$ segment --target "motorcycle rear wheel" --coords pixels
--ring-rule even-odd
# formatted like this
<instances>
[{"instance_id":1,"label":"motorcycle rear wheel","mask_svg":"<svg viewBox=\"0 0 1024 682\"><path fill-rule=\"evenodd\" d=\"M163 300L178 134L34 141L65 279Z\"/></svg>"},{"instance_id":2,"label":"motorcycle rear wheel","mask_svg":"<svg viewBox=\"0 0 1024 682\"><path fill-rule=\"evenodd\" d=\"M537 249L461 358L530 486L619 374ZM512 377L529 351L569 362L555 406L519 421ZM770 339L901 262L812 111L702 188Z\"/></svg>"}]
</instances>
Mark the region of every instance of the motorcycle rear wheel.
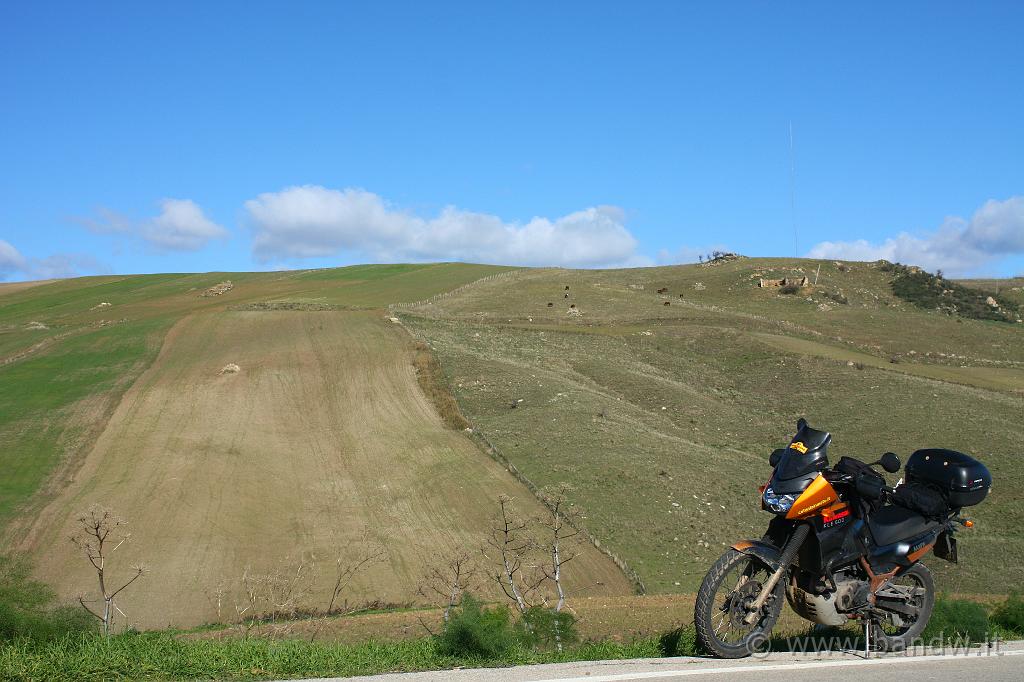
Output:
<instances>
[{"instance_id":1,"label":"motorcycle rear wheel","mask_svg":"<svg viewBox=\"0 0 1024 682\"><path fill-rule=\"evenodd\" d=\"M698 643L711 654L721 658L742 658L752 654L768 641L771 631L779 617L783 603L785 578L779 581L753 623L745 624L745 618L751 611L750 606L773 571L769 565L757 557L730 549L712 566L703 581L697 596L694 620Z\"/></svg>"},{"instance_id":2,"label":"motorcycle rear wheel","mask_svg":"<svg viewBox=\"0 0 1024 682\"><path fill-rule=\"evenodd\" d=\"M935 589L931 573L924 564L917 563L889 583L893 588L908 592L909 603L918 609L917 617L911 622L901 622L897 624L891 619L875 624L872 629L874 642L879 650L889 652L904 650L920 637L927 625L934 607L935 599Z\"/></svg>"}]
</instances>

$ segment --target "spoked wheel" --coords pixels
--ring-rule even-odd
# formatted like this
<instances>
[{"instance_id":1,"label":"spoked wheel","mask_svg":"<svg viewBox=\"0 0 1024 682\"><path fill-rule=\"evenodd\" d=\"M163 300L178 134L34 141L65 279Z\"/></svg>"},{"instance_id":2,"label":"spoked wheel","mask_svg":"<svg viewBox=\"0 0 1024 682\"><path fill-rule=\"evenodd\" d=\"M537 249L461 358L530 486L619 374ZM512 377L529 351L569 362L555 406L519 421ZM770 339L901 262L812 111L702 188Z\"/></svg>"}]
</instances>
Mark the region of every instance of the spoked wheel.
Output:
<instances>
[{"instance_id":1,"label":"spoked wheel","mask_svg":"<svg viewBox=\"0 0 1024 682\"><path fill-rule=\"evenodd\" d=\"M750 655L766 642L782 608L785 580L780 580L766 602L748 623L748 617L753 611L752 605L773 572L772 568L759 558L730 549L712 567L704 579L698 593L695 609L695 625L698 641L709 652L721 658L740 658Z\"/></svg>"},{"instance_id":2,"label":"spoked wheel","mask_svg":"<svg viewBox=\"0 0 1024 682\"><path fill-rule=\"evenodd\" d=\"M876 594L877 612L882 615L882 620L873 626L873 637L879 649L883 651L902 651L921 635L927 624L934 607L935 597L934 585L930 571L922 564L917 564L892 580ZM899 608L885 609L885 603L890 600L896 601Z\"/></svg>"}]
</instances>

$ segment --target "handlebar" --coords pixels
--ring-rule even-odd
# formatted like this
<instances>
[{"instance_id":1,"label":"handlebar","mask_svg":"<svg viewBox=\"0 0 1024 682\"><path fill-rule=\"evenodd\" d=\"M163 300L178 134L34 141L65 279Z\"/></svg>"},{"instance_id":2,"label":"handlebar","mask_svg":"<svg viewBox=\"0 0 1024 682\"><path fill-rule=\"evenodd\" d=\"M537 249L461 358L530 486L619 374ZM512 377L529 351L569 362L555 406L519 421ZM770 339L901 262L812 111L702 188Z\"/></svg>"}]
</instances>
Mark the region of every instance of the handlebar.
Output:
<instances>
[{"instance_id":1,"label":"handlebar","mask_svg":"<svg viewBox=\"0 0 1024 682\"><path fill-rule=\"evenodd\" d=\"M883 481L880 485L878 479L864 475L849 474L832 471L827 471L826 479L831 483L840 483L852 485L857 492L862 495L871 499L882 499L887 501L895 492L894 488L885 485Z\"/></svg>"}]
</instances>

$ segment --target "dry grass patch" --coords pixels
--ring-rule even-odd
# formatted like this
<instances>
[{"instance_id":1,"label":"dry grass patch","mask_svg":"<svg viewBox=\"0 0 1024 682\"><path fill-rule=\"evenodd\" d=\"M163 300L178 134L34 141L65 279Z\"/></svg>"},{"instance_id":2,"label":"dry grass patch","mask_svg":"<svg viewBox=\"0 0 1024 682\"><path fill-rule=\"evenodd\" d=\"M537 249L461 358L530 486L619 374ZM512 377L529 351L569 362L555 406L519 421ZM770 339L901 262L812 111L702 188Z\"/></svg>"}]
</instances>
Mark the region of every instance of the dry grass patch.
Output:
<instances>
[{"instance_id":1,"label":"dry grass patch","mask_svg":"<svg viewBox=\"0 0 1024 682\"><path fill-rule=\"evenodd\" d=\"M413 361L419 386L434 406L443 423L450 429L463 430L470 427L470 423L462 414L449 385L443 370L427 344L422 341L415 341Z\"/></svg>"}]
</instances>

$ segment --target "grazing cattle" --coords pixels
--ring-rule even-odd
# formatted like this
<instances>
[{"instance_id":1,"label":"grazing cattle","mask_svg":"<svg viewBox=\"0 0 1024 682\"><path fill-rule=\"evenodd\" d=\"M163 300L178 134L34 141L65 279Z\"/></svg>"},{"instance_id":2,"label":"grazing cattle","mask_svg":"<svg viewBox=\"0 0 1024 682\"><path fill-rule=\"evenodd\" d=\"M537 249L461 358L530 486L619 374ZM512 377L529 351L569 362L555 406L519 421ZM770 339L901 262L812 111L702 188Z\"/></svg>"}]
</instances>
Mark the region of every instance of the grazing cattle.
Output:
<instances>
[{"instance_id":1,"label":"grazing cattle","mask_svg":"<svg viewBox=\"0 0 1024 682\"><path fill-rule=\"evenodd\" d=\"M565 294L564 295L564 299L568 299L569 298L569 294L567 293Z\"/></svg>"},{"instance_id":2,"label":"grazing cattle","mask_svg":"<svg viewBox=\"0 0 1024 682\"><path fill-rule=\"evenodd\" d=\"M565 287L565 291L569 291L570 289L570 288L567 284Z\"/></svg>"},{"instance_id":3,"label":"grazing cattle","mask_svg":"<svg viewBox=\"0 0 1024 682\"><path fill-rule=\"evenodd\" d=\"M570 307L570 309L575 309L575 304L571 304Z\"/></svg>"},{"instance_id":4,"label":"grazing cattle","mask_svg":"<svg viewBox=\"0 0 1024 682\"><path fill-rule=\"evenodd\" d=\"M665 301L664 304L666 306L670 306L671 304L671 302L669 301Z\"/></svg>"},{"instance_id":5,"label":"grazing cattle","mask_svg":"<svg viewBox=\"0 0 1024 682\"><path fill-rule=\"evenodd\" d=\"M552 302L548 302L547 305L547 307L553 307L553 303Z\"/></svg>"}]
</instances>

